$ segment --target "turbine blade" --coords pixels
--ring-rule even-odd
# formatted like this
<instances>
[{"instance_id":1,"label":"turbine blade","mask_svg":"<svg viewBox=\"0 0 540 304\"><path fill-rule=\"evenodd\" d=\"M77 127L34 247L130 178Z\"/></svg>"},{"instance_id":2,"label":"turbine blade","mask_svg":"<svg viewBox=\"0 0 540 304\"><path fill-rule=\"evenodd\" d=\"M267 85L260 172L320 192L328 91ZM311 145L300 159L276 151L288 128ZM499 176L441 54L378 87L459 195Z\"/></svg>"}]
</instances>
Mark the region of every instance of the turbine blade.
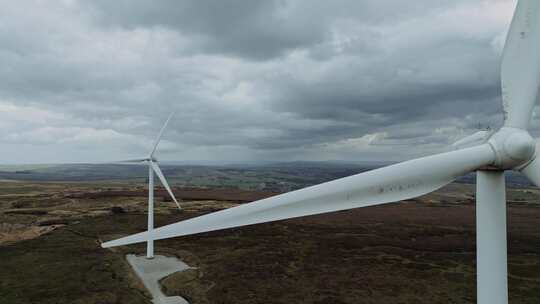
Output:
<instances>
[{"instance_id":1,"label":"turbine blade","mask_svg":"<svg viewBox=\"0 0 540 304\"><path fill-rule=\"evenodd\" d=\"M150 164L152 168L158 177L162 184L166 189L169 194L180 210L182 209L180 205L176 199L164 176L157 163L152 161L151 160Z\"/></svg>"},{"instance_id":2,"label":"turbine blade","mask_svg":"<svg viewBox=\"0 0 540 304\"><path fill-rule=\"evenodd\" d=\"M131 159L129 160L121 160L111 161L95 162L91 162L79 163L77 164L92 165L105 165L124 164L133 164L140 163L148 160L146 159Z\"/></svg>"},{"instance_id":3,"label":"turbine blade","mask_svg":"<svg viewBox=\"0 0 540 304\"><path fill-rule=\"evenodd\" d=\"M174 114L174 112L169 115L169 116L162 127L154 143L153 148L150 153L149 156L149 158L153 158L153 156L155 152L163 134L169 122L173 116Z\"/></svg>"},{"instance_id":4,"label":"turbine blade","mask_svg":"<svg viewBox=\"0 0 540 304\"><path fill-rule=\"evenodd\" d=\"M505 118L505 126L524 129L527 129L536 100L540 83L540 43L540 1L536 0L520 0L517 5L515 12L508 34L503 54L501 72L502 95Z\"/></svg>"},{"instance_id":5,"label":"turbine blade","mask_svg":"<svg viewBox=\"0 0 540 304\"><path fill-rule=\"evenodd\" d=\"M530 181L538 187L540 187L540 160L538 156L538 154L540 151L540 143L536 143L536 149L537 153L532 161L528 163L525 167L519 169L519 171L525 175Z\"/></svg>"},{"instance_id":6,"label":"turbine blade","mask_svg":"<svg viewBox=\"0 0 540 304\"><path fill-rule=\"evenodd\" d=\"M162 239L260 223L323 213L394 202L419 196L435 190L451 182L456 178L484 166L492 164L495 159L495 155L489 144L485 144L465 149L449 152L409 161L359 174L265 199L209 214L158 228L150 232L141 233L104 243L102 247L111 247L141 242L151 239Z\"/></svg>"},{"instance_id":7,"label":"turbine blade","mask_svg":"<svg viewBox=\"0 0 540 304\"><path fill-rule=\"evenodd\" d=\"M108 162L112 164L115 163L138 163L148 161L148 158L139 158L141 159L136 159L122 160L110 162Z\"/></svg>"},{"instance_id":8,"label":"turbine blade","mask_svg":"<svg viewBox=\"0 0 540 304\"><path fill-rule=\"evenodd\" d=\"M95 165L104 165L123 164L135 164L145 162L149 160L148 158L142 158L138 159L134 159L122 160L110 161L98 162L86 163L84 164Z\"/></svg>"}]
</instances>

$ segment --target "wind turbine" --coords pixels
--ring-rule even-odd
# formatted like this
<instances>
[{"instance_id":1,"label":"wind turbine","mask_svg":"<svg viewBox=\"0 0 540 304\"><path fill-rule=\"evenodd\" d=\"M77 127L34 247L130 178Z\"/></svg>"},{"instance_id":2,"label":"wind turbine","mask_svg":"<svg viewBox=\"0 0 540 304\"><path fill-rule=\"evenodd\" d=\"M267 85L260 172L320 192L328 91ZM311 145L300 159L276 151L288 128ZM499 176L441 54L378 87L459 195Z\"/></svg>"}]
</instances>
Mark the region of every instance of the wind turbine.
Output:
<instances>
[{"instance_id":1,"label":"wind turbine","mask_svg":"<svg viewBox=\"0 0 540 304\"><path fill-rule=\"evenodd\" d=\"M504 115L504 125L478 144L453 151L408 161L295 191L246 204L161 227L151 231L136 234L101 244L104 248L143 242L266 222L406 200L429 193L470 172L477 171L477 197L476 216L477 238L477 299L480 304L506 304L508 300L507 283L507 246L505 182L504 175L505 170L517 170L526 175L535 185L540 186L540 160L536 142L527 131L540 84L540 0L519 0L507 38L502 60L501 78Z\"/></svg>"},{"instance_id":2,"label":"wind turbine","mask_svg":"<svg viewBox=\"0 0 540 304\"><path fill-rule=\"evenodd\" d=\"M148 163L148 222L147 229L150 233L154 228L154 173L156 174L164 187L179 209L181 210L181 206L176 199L169 185L158 164L158 160L154 156L158 145L165 130L174 113L171 113L161 129L153 145L153 147L148 156L145 158L120 161L122 163ZM154 239L147 239L147 258L151 260L154 256Z\"/></svg>"}]
</instances>

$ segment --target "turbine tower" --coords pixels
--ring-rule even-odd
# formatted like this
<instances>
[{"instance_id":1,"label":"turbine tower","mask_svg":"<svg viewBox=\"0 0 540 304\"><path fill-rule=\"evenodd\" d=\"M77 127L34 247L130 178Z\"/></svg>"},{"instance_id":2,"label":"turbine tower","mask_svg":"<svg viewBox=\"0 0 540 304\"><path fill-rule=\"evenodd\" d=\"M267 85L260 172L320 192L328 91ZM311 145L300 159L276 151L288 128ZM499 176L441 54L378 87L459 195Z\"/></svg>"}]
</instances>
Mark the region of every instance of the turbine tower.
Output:
<instances>
[{"instance_id":1,"label":"turbine tower","mask_svg":"<svg viewBox=\"0 0 540 304\"><path fill-rule=\"evenodd\" d=\"M502 57L501 77L504 114L504 125L496 131L474 136L473 140L466 140L467 143L474 142L473 146L404 162L246 204L161 227L157 229L129 236L101 244L105 248L187 235L241 226L381 204L414 198L428 193L447 185L460 176L477 171L476 225L477 229L477 301L482 304L508 304L507 279L507 246L505 182L504 175L505 170L516 170L528 177L536 186L540 186L540 158L538 154L538 145L527 131L540 85L540 0L520 0L517 5Z\"/></svg>"},{"instance_id":2,"label":"turbine tower","mask_svg":"<svg viewBox=\"0 0 540 304\"><path fill-rule=\"evenodd\" d=\"M147 229L150 233L154 228L154 173L156 174L164 187L179 209L181 210L181 206L176 199L169 185L158 164L158 160L154 156L158 145L165 130L174 113L171 113L161 129L153 145L153 147L147 158L135 159L120 161L122 163L148 163L148 222ZM147 239L147 258L151 260L154 256L154 239Z\"/></svg>"}]
</instances>

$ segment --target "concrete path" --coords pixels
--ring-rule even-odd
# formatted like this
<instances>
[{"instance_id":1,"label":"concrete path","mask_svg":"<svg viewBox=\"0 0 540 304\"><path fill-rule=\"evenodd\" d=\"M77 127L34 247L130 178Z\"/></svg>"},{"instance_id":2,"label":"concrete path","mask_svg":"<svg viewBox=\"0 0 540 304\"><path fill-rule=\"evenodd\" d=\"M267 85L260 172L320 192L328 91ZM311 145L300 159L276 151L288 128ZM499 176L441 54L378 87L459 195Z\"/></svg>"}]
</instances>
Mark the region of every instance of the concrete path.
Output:
<instances>
[{"instance_id":1,"label":"concrete path","mask_svg":"<svg viewBox=\"0 0 540 304\"><path fill-rule=\"evenodd\" d=\"M144 256L138 256L130 254L125 257L137 275L151 294L153 298L152 301L155 304L189 304L184 298L177 296L171 297L167 297L162 293L159 280L173 273L189 269L190 267L176 258L157 255L152 259L148 259Z\"/></svg>"}]
</instances>

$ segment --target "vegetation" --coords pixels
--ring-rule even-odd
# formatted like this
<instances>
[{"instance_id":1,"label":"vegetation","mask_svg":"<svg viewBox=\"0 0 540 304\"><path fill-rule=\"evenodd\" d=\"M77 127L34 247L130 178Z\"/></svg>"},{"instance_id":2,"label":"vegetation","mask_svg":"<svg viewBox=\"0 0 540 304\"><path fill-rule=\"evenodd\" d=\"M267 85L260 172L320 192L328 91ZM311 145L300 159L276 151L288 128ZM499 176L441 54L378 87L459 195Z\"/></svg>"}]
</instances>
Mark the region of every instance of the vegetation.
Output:
<instances>
[{"instance_id":1,"label":"vegetation","mask_svg":"<svg viewBox=\"0 0 540 304\"><path fill-rule=\"evenodd\" d=\"M175 274L161 281L165 292L171 295L180 295L194 303L475 303L475 266L474 185L452 184L434 193L408 202L334 213L167 240L156 241L156 253L176 256L197 269ZM100 248L99 242L146 230L146 199L143 186L128 179L114 182L0 182L0 303L18 304L39 303L150 303L149 296L125 263L125 253L145 253L145 243L109 250ZM540 190L520 188L509 191L509 243L510 303L540 303ZM160 226L270 195L269 191L249 191L230 188L175 188L176 196L183 199L184 210L179 212L173 203L163 199L165 192L157 190L156 225Z\"/></svg>"}]
</instances>

